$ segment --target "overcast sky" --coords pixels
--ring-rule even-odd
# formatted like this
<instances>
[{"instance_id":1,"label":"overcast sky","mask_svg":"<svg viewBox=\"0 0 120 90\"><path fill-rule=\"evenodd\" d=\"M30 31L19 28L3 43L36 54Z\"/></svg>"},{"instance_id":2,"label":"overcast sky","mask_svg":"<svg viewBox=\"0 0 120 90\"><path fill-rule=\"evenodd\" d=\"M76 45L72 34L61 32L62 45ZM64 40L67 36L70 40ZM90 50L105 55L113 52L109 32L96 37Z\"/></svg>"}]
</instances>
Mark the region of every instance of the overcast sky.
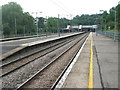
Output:
<instances>
[{"instance_id":1,"label":"overcast sky","mask_svg":"<svg viewBox=\"0 0 120 90\"><path fill-rule=\"evenodd\" d=\"M120 0L0 0L0 5L2 5L7 4L7 3L12 1L16 2L21 5L21 8L22 6L24 12L28 12L34 16L36 15L31 13L34 12L41 12L43 13L39 13L38 16L45 16L43 17L48 16L57 17L58 14L60 14L60 17L65 17L69 18L71 17L70 15L71 13L72 17L77 15L86 14L93 14L100 13L99 9L100 10L105 10L109 11L110 8L117 6L117 5Z\"/></svg>"}]
</instances>

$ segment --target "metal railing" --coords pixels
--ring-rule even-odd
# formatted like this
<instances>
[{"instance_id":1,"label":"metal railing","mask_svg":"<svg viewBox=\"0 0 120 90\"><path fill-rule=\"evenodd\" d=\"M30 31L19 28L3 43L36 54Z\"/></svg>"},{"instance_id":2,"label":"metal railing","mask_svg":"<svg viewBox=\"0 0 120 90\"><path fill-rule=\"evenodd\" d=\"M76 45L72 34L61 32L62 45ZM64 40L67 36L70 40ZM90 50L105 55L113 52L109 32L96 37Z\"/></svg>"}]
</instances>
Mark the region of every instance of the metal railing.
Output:
<instances>
[{"instance_id":1,"label":"metal railing","mask_svg":"<svg viewBox=\"0 0 120 90\"><path fill-rule=\"evenodd\" d=\"M119 33L117 32L108 32L96 31L98 33L108 37L114 39L115 40L119 40L120 42L120 31Z\"/></svg>"}]
</instances>

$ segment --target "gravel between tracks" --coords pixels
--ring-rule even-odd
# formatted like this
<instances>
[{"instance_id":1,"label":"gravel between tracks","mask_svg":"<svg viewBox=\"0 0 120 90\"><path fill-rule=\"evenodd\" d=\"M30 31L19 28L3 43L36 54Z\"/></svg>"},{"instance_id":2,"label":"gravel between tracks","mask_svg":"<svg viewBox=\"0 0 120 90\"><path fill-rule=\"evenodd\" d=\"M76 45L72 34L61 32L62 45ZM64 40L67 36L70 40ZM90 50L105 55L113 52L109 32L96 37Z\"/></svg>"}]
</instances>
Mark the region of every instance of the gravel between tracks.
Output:
<instances>
[{"instance_id":1,"label":"gravel between tracks","mask_svg":"<svg viewBox=\"0 0 120 90\"><path fill-rule=\"evenodd\" d=\"M16 88L17 87L27 79L30 77L40 69L48 63L62 52L72 44L76 41L72 41L71 43L67 44L64 46L58 49L51 53L50 53L43 57L38 59L33 62L32 62L29 64L23 67L18 70L17 70L9 75L6 76L2 78L2 87L5 88ZM63 59L64 60L69 57L69 53L68 56Z\"/></svg>"},{"instance_id":2,"label":"gravel between tracks","mask_svg":"<svg viewBox=\"0 0 120 90\"><path fill-rule=\"evenodd\" d=\"M34 80L24 87L22 88L50 88L61 73L64 69L65 67L69 62L78 48L80 47L81 42L80 42L74 46L75 47L71 49L61 57L58 59L60 60L58 60L53 64L49 67L47 68L49 69L46 69L34 79ZM76 41L78 40L75 40L72 44Z\"/></svg>"},{"instance_id":3,"label":"gravel between tracks","mask_svg":"<svg viewBox=\"0 0 120 90\"><path fill-rule=\"evenodd\" d=\"M30 56L26 58L21 59L18 61L14 63L8 65L4 67L2 67L2 72L3 70L2 74L3 74L10 71L15 69L16 68L22 66L20 65L24 65L24 64L35 60L43 55L47 55L45 54L48 53L55 50L55 49L60 47L64 45L70 41L72 40L70 38L70 40L59 42L59 45L58 43L54 44L50 45L48 46L52 46L51 48L43 50L43 51L37 53ZM55 45L54 48L53 45L54 45ZM57 44L58 45L56 45L56 44Z\"/></svg>"}]
</instances>

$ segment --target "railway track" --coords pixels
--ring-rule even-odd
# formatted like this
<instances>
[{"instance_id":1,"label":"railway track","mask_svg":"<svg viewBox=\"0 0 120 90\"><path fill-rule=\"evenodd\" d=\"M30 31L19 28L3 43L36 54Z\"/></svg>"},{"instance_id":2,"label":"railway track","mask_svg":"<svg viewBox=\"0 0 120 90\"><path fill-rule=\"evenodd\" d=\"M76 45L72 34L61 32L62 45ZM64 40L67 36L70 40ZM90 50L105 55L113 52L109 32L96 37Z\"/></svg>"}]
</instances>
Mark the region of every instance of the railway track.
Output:
<instances>
[{"instance_id":1,"label":"railway track","mask_svg":"<svg viewBox=\"0 0 120 90\"><path fill-rule=\"evenodd\" d=\"M0 76L2 77L7 75L11 73L12 72L13 72L18 69L30 63L31 62L32 62L37 59L44 56L45 55L51 52L52 52L57 49L60 48L60 47L65 45L75 39L77 39L75 38L79 36L75 36L73 39L72 37L69 39L63 40L54 44L51 45L47 47L40 50L41 51L33 52L33 53L28 55L21 58L15 59L16 60L6 61L5 60L1 63L3 63L0 67L1 70L2 68L2 74Z\"/></svg>"},{"instance_id":2,"label":"railway track","mask_svg":"<svg viewBox=\"0 0 120 90\"><path fill-rule=\"evenodd\" d=\"M38 71L32 76L19 86L18 85L17 90L20 90L24 88L49 88L54 89L56 84L62 76L67 68L70 64L75 56L79 49L77 48L80 48L85 40L87 38L88 34L84 34L86 35L83 35L79 38L75 40L75 42L60 54L50 62L41 69ZM69 57L66 57L67 56Z\"/></svg>"}]
</instances>

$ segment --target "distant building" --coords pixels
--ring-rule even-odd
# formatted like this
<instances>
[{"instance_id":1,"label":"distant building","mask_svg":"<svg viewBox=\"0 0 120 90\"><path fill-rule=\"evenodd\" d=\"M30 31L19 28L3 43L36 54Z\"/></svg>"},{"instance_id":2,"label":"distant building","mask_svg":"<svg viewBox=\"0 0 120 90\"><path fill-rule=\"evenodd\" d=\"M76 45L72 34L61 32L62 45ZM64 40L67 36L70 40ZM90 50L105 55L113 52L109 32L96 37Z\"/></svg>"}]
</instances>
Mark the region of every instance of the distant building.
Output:
<instances>
[{"instance_id":1,"label":"distant building","mask_svg":"<svg viewBox=\"0 0 120 90\"><path fill-rule=\"evenodd\" d=\"M71 26L71 28L77 30L81 30L82 26L83 25L79 25L77 26Z\"/></svg>"},{"instance_id":2,"label":"distant building","mask_svg":"<svg viewBox=\"0 0 120 90\"><path fill-rule=\"evenodd\" d=\"M61 31L60 29L60 32L67 33L67 32L71 32L71 26L69 25L67 25L67 27L62 29Z\"/></svg>"},{"instance_id":3,"label":"distant building","mask_svg":"<svg viewBox=\"0 0 120 90\"><path fill-rule=\"evenodd\" d=\"M81 25L75 26L67 25L67 27L63 29L62 28L62 32L66 33L65 32L80 31L91 32L95 32L96 28L97 30L97 25Z\"/></svg>"},{"instance_id":4,"label":"distant building","mask_svg":"<svg viewBox=\"0 0 120 90\"><path fill-rule=\"evenodd\" d=\"M96 28L97 30L97 25L82 25L81 31L90 32L95 32Z\"/></svg>"}]
</instances>

